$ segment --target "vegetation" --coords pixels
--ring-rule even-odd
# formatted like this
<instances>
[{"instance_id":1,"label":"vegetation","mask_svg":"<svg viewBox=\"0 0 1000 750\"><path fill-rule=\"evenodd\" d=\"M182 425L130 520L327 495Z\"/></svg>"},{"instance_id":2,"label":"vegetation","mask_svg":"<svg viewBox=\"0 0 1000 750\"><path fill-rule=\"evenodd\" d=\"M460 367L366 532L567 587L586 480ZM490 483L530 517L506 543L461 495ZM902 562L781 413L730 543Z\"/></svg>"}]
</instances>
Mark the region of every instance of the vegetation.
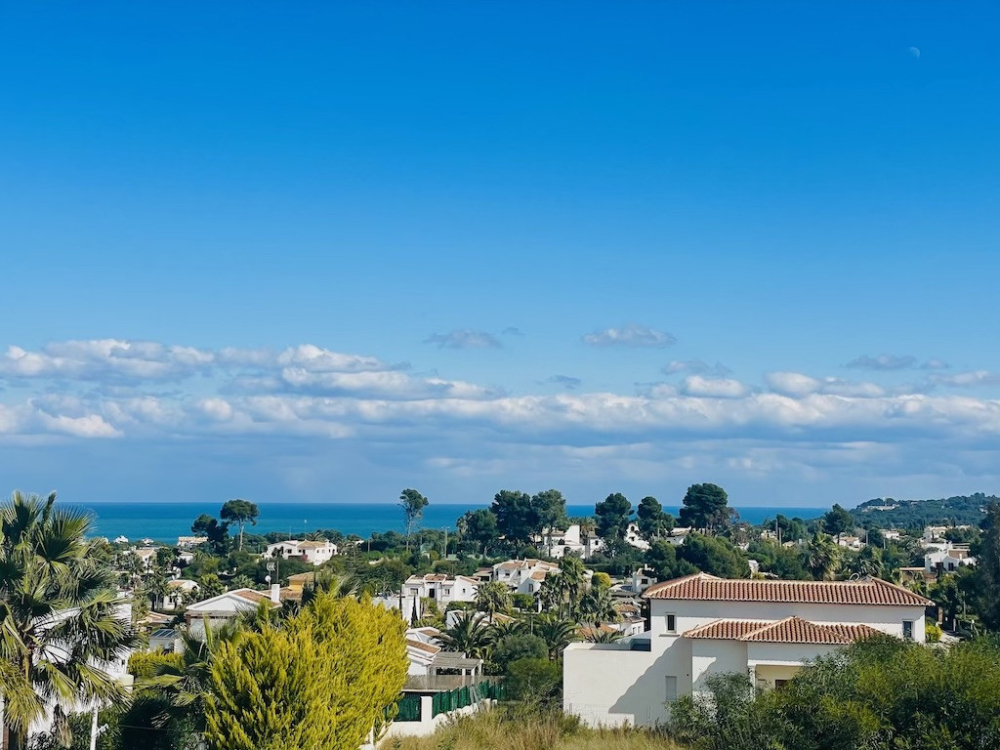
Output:
<instances>
[{"instance_id":1,"label":"vegetation","mask_svg":"<svg viewBox=\"0 0 1000 750\"><path fill-rule=\"evenodd\" d=\"M799 673L780 690L755 694L746 675L718 675L709 680L707 696L681 698L673 707L669 730L674 737L697 750L772 750L779 747L800 750L983 750L1000 746L1000 648L995 640L984 639L945 649L937 649L884 637L861 642L835 655L819 659L814 666Z\"/></svg>"},{"instance_id":2,"label":"vegetation","mask_svg":"<svg viewBox=\"0 0 1000 750\"><path fill-rule=\"evenodd\" d=\"M259 515L259 510L257 505L248 501L240 499L234 499L225 503L221 508L220 517L224 522L237 524L239 528L239 550L243 549L244 528L247 522L255 526Z\"/></svg>"},{"instance_id":3,"label":"vegetation","mask_svg":"<svg viewBox=\"0 0 1000 750\"><path fill-rule=\"evenodd\" d=\"M881 528L922 528L929 525L977 525L982 521L986 508L990 503L1000 501L1000 497L978 493L968 496L956 496L947 498L920 500L895 500L891 498L878 498L861 503L851 513L859 526L875 525Z\"/></svg>"},{"instance_id":4,"label":"vegetation","mask_svg":"<svg viewBox=\"0 0 1000 750\"><path fill-rule=\"evenodd\" d=\"M86 539L91 524L88 516L54 507L55 493L44 499L15 492L9 502L0 507L2 534L0 541L0 691L4 698L4 729L9 735L9 750L23 750L27 744L29 727L46 712L46 700L54 702L54 719L60 739L71 741L73 728L68 716L77 704L99 701L123 707L128 702L124 687L108 675L112 663L125 657L134 638L130 622L117 610L114 575L99 542Z\"/></svg>"},{"instance_id":5,"label":"vegetation","mask_svg":"<svg viewBox=\"0 0 1000 750\"><path fill-rule=\"evenodd\" d=\"M429 500L421 494L416 489L405 489L401 492L400 499L400 506L403 510L406 523L407 549L409 549L409 542L412 532L414 524L422 517L424 509L429 504Z\"/></svg>"},{"instance_id":6,"label":"vegetation","mask_svg":"<svg viewBox=\"0 0 1000 750\"><path fill-rule=\"evenodd\" d=\"M462 717L446 725L428 737L391 739L381 746L387 750L537 750L680 750L680 746L655 732L631 729L611 729L595 730L582 727L579 722L558 712L540 711L529 708L517 707L480 712L468 717Z\"/></svg>"}]
</instances>

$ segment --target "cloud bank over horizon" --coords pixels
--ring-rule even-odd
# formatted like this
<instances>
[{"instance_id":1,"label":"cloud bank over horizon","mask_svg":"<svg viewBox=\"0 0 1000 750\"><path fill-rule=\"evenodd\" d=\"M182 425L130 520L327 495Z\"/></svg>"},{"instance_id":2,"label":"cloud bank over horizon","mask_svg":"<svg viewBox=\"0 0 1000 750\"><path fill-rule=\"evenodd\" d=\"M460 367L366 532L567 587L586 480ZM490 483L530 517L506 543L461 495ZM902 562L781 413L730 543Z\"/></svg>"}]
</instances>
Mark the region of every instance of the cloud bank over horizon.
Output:
<instances>
[{"instance_id":1,"label":"cloud bank over horizon","mask_svg":"<svg viewBox=\"0 0 1000 750\"><path fill-rule=\"evenodd\" d=\"M810 497L827 482L919 489L928 482L987 485L998 472L992 453L1000 444L1000 401L972 389L1000 382L995 373L976 371L899 385L775 370L754 382L738 378L726 368L678 360L660 368L675 379L646 384L630 393L584 389L581 379L561 374L538 379L538 392L516 394L502 387L412 372L409 364L303 344L279 350L226 348L208 349L155 342L103 339L49 343L33 352L12 344L0 358L0 443L14 450L47 446L77 460L93 451L109 457L168 453L194 462L238 454L248 463L216 466L220 483L245 471L291 493L318 486L338 472L346 485L358 485L368 470L438 482L457 501L468 488L535 482L547 485L568 481L599 494L623 483L687 483L718 478L759 488L771 482L786 502L795 498L790 486L809 488ZM0 467L16 483L16 461ZM175 468L153 463L152 478Z\"/></svg>"}]
</instances>

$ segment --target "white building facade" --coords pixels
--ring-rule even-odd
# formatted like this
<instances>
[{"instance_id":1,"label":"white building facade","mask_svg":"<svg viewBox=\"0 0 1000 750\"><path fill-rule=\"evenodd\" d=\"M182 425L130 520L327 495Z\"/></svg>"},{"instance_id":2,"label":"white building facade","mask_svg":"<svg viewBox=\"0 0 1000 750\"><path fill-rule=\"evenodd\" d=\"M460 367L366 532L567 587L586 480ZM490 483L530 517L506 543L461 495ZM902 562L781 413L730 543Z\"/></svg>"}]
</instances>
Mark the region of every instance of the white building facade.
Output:
<instances>
[{"instance_id":1,"label":"white building facade","mask_svg":"<svg viewBox=\"0 0 1000 750\"><path fill-rule=\"evenodd\" d=\"M475 602L479 581L473 578L461 575L452 577L442 574L427 574L422 576L410 576L404 583L404 593L409 597L414 597L418 599L432 599L441 609L454 602Z\"/></svg>"},{"instance_id":2,"label":"white building facade","mask_svg":"<svg viewBox=\"0 0 1000 750\"><path fill-rule=\"evenodd\" d=\"M650 603L650 630L630 639L612 644L575 643L564 650L564 710L592 726L642 725L653 726L668 719L670 703L680 695L704 691L708 676L726 673L748 674L757 687L766 689L780 686L810 661L853 642L879 633L924 642L924 610L931 602L901 587L877 579L837 582L720 579L701 573L652 586L643 595Z\"/></svg>"},{"instance_id":3,"label":"white building facade","mask_svg":"<svg viewBox=\"0 0 1000 750\"><path fill-rule=\"evenodd\" d=\"M317 566L328 561L337 554L337 546L329 541L313 541L287 540L282 542L269 545L262 556L267 559L280 558L299 558L312 565Z\"/></svg>"}]
</instances>

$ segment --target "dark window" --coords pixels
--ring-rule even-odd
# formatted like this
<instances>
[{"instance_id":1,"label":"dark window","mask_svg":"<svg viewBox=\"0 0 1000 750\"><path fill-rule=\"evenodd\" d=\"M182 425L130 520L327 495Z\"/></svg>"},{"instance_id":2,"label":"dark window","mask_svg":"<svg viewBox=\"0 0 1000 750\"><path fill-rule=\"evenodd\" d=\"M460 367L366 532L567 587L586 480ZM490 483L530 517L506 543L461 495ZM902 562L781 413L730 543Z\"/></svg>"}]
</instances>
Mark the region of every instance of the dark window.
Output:
<instances>
[{"instance_id":1,"label":"dark window","mask_svg":"<svg viewBox=\"0 0 1000 750\"><path fill-rule=\"evenodd\" d=\"M913 630L914 628L914 621L903 620L903 636L905 640L913 640L914 634Z\"/></svg>"},{"instance_id":2,"label":"dark window","mask_svg":"<svg viewBox=\"0 0 1000 750\"><path fill-rule=\"evenodd\" d=\"M785 679L777 679L774 681L775 689L782 689L789 681Z\"/></svg>"},{"instance_id":3,"label":"dark window","mask_svg":"<svg viewBox=\"0 0 1000 750\"><path fill-rule=\"evenodd\" d=\"M668 633L676 633L676 614L666 614L666 624Z\"/></svg>"}]
</instances>

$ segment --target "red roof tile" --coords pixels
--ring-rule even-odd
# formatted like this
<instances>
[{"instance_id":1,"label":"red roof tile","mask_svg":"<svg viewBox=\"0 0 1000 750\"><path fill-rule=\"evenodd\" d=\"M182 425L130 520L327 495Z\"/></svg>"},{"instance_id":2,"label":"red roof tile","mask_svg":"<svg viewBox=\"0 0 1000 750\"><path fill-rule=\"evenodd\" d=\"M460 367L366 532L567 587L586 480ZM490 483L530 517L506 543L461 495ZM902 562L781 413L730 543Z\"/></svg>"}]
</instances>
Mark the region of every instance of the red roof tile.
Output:
<instances>
[{"instance_id":1,"label":"red roof tile","mask_svg":"<svg viewBox=\"0 0 1000 750\"><path fill-rule=\"evenodd\" d=\"M882 633L863 624L850 625L840 624L822 625L810 622L797 617L790 617L779 621L765 622L755 621L717 620L682 634L688 638L722 640L737 640L745 642L772 643L788 643L830 645L844 645Z\"/></svg>"},{"instance_id":2,"label":"red roof tile","mask_svg":"<svg viewBox=\"0 0 1000 750\"><path fill-rule=\"evenodd\" d=\"M797 581L762 579L722 579L703 573L693 575L657 584L647 589L642 596L648 599L676 600L729 601L783 603L847 604L922 607L931 605L930 601L900 586L875 578L833 582Z\"/></svg>"}]
</instances>

